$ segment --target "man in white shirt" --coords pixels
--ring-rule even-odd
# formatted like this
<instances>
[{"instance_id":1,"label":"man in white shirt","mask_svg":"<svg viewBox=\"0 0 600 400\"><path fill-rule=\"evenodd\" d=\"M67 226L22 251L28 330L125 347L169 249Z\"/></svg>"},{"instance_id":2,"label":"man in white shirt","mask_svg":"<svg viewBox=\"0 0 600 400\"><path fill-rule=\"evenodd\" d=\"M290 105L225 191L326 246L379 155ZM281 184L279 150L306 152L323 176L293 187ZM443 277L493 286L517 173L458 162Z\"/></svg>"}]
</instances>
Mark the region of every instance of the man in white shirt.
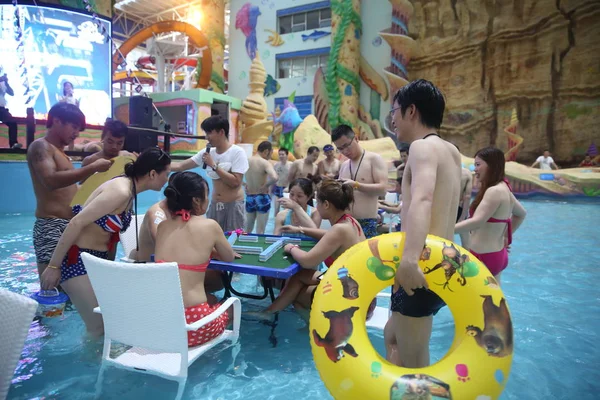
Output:
<instances>
[{"instance_id":1,"label":"man in white shirt","mask_svg":"<svg viewBox=\"0 0 600 400\"><path fill-rule=\"evenodd\" d=\"M559 169L558 168L558 167L555 163L548 150L544 151L543 156L539 156L536 160L531 166L531 168L534 168L539 165L540 169L545 170Z\"/></svg>"},{"instance_id":2,"label":"man in white shirt","mask_svg":"<svg viewBox=\"0 0 600 400\"><path fill-rule=\"evenodd\" d=\"M8 128L9 140L9 147L14 148L12 147L19 148L22 146L18 143L17 134L18 136L17 124L7 108L7 101L4 95L14 96L14 92L10 85L9 85L7 76L4 72L2 67L0 67L0 121L5 124Z\"/></svg>"},{"instance_id":3,"label":"man in white shirt","mask_svg":"<svg viewBox=\"0 0 600 400\"><path fill-rule=\"evenodd\" d=\"M206 217L216 220L225 232L245 228L246 222L245 206L243 184L243 178L249 167L247 155L242 148L229 142L229 122L221 116L216 115L203 120L201 126L211 147L208 153L205 148L189 159L171 164L172 171L185 171L200 166L206 169L208 176L213 179L213 191L210 205Z\"/></svg>"}]
</instances>

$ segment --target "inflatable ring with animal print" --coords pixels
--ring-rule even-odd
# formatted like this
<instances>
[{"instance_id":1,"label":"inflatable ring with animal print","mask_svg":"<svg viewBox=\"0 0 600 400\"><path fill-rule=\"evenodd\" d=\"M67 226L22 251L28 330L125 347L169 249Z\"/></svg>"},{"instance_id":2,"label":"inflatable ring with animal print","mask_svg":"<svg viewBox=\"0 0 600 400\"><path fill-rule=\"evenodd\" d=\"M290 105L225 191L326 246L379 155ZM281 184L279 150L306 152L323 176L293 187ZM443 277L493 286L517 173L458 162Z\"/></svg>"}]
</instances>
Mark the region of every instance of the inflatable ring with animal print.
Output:
<instances>
[{"instance_id":1,"label":"inflatable ring with animal print","mask_svg":"<svg viewBox=\"0 0 600 400\"><path fill-rule=\"evenodd\" d=\"M339 257L323 276L315 293L310 316L310 339L313 356L321 377L333 397L337 399L403 399L407 398L450 399L497 399L503 390L510 372L513 353L513 331L511 318L505 298L498 284L483 263L465 249L447 240L432 235L428 235L419 263L431 290L445 302L454 316L455 328L454 340L448 353L436 364L417 370L399 367L387 362L373 347L368 337L365 322L370 303L379 292L392 286L404 246L404 233L399 232L381 236L355 245Z\"/></svg>"}]
</instances>

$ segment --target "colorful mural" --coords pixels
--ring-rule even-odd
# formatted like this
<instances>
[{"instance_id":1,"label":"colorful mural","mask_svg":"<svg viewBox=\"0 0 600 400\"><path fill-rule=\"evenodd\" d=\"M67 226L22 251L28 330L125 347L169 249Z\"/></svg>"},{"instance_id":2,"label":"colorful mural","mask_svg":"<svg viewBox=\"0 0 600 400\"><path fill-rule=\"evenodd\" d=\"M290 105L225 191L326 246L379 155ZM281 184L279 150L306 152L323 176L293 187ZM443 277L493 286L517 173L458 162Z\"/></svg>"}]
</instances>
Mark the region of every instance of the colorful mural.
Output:
<instances>
[{"instance_id":1,"label":"colorful mural","mask_svg":"<svg viewBox=\"0 0 600 400\"><path fill-rule=\"evenodd\" d=\"M330 103L328 115L329 126L334 127L344 123L353 127L357 125L358 117L360 82L359 76L360 54L360 42L362 27L360 12L361 0L331 0L332 28L331 51L329 56L325 78L325 84Z\"/></svg>"},{"instance_id":2,"label":"colorful mural","mask_svg":"<svg viewBox=\"0 0 600 400\"><path fill-rule=\"evenodd\" d=\"M407 0L390 0L393 8L392 15L392 26L379 34L391 47L391 65L386 68L384 72L391 86L390 90L393 94L400 88L408 84L407 66L410 60L415 47L415 42L412 38L408 36L408 24L414 10L412 4Z\"/></svg>"},{"instance_id":3,"label":"colorful mural","mask_svg":"<svg viewBox=\"0 0 600 400\"><path fill-rule=\"evenodd\" d=\"M261 14L259 7L248 2L242 6L236 15L236 19L235 28L241 30L246 37L245 45L247 53L251 60L254 60L257 52L257 40L256 29L258 18Z\"/></svg>"}]
</instances>

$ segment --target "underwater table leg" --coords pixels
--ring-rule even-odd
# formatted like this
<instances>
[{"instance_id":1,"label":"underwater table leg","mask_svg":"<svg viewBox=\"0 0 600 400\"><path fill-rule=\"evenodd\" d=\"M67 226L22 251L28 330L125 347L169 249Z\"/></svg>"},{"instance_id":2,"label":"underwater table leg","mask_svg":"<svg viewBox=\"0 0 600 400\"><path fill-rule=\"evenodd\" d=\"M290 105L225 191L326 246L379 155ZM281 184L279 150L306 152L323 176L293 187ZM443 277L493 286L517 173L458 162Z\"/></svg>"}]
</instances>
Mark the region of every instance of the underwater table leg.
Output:
<instances>
[{"instance_id":1,"label":"underwater table leg","mask_svg":"<svg viewBox=\"0 0 600 400\"><path fill-rule=\"evenodd\" d=\"M272 287L271 292L263 285L264 292L262 295L258 295L238 292L233 288L232 283L233 272L226 272L228 273L222 274L223 278L223 282L225 289L225 296L230 297L232 292L235 296L257 300L262 300L266 298L270 295L274 298L274 294L272 294Z\"/></svg>"}]
</instances>

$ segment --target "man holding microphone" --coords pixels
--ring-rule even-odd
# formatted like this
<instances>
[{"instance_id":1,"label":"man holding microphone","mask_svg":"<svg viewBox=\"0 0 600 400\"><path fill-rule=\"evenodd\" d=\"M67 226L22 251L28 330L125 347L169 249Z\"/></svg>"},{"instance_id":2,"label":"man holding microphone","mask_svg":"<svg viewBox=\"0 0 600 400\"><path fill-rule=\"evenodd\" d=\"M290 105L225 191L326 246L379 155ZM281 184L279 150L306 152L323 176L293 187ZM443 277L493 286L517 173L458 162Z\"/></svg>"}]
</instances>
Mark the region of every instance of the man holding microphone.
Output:
<instances>
[{"instance_id":1,"label":"man holding microphone","mask_svg":"<svg viewBox=\"0 0 600 400\"><path fill-rule=\"evenodd\" d=\"M227 120L217 114L202 121L201 128L205 132L208 143L206 149L202 150L192 157L184 161L170 164L172 171L185 171L200 166L207 171L207 175L213 180L213 186L211 202L206 216L218 222L224 232L245 228L246 222L245 206L243 185L243 178L249 167L247 155L242 148L229 142L229 124Z\"/></svg>"}]
</instances>

